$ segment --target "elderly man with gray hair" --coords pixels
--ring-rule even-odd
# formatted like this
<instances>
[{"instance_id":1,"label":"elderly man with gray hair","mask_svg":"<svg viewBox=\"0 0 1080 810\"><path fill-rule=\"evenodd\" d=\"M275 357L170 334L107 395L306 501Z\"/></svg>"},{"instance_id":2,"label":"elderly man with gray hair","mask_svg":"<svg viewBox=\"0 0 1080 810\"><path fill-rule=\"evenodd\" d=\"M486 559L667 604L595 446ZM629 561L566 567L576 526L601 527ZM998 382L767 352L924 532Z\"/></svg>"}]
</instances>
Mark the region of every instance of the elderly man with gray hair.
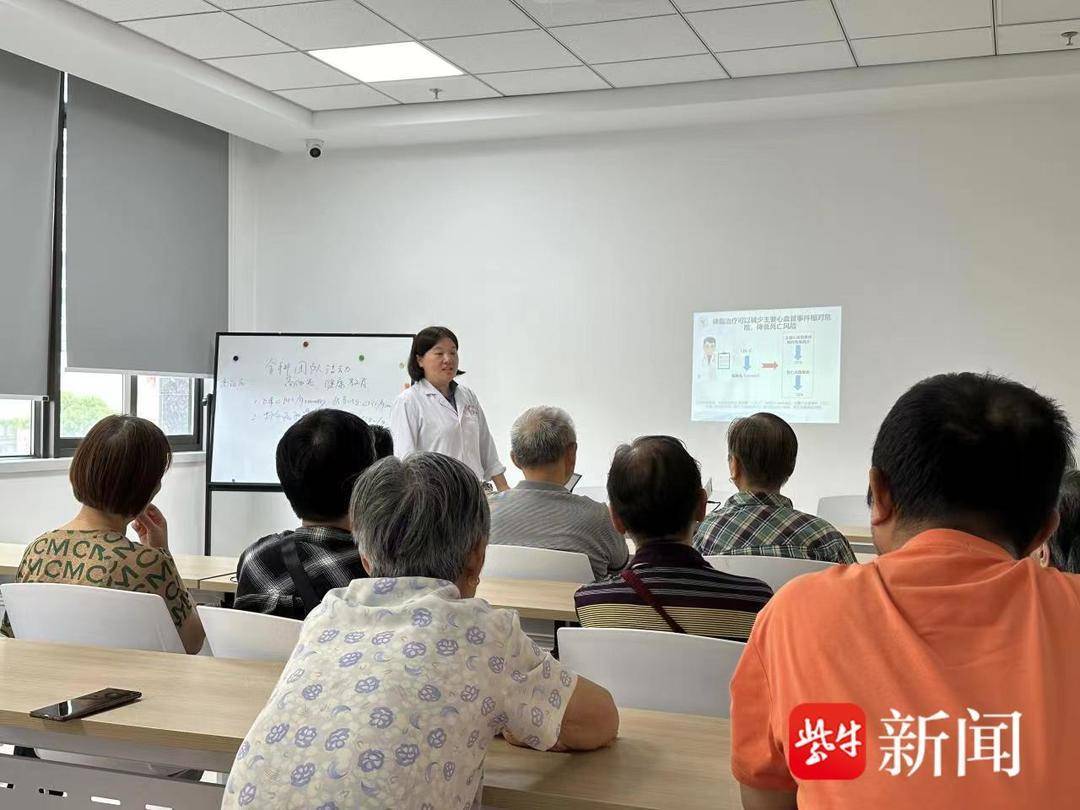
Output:
<instances>
[{"instance_id":1,"label":"elderly man with gray hair","mask_svg":"<svg viewBox=\"0 0 1080 810\"><path fill-rule=\"evenodd\" d=\"M577 450L577 440L573 422L565 411L559 408L543 406L529 409L516 418L511 430L511 460L522 472L525 479L512 489L491 497L491 543L525 546L583 553L588 555L595 579L601 579L616 573L627 565L629 554L624 537L615 530L608 510L604 505L583 496L571 494L564 486L574 472Z\"/></svg>"},{"instance_id":2,"label":"elderly man with gray hair","mask_svg":"<svg viewBox=\"0 0 1080 810\"><path fill-rule=\"evenodd\" d=\"M297 646L268 702L241 745L226 788L223 807L313 807L472 807L480 798L485 751L495 736L539 750L589 750L608 744L618 732L618 714L609 692L567 669L527 638L514 611L493 608L475 595L485 555L489 525L489 507L475 474L462 462L433 452L381 459L358 478L349 512L367 577L330 592L305 621Z\"/></svg>"}]
</instances>

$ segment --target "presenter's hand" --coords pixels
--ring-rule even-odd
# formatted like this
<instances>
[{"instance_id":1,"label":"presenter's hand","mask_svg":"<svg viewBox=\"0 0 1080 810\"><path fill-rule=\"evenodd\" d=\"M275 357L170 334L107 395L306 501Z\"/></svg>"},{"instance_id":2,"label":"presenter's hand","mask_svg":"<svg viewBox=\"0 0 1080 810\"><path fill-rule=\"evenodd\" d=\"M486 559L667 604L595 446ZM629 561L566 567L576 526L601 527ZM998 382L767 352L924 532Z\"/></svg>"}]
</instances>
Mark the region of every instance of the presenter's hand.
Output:
<instances>
[{"instance_id":1,"label":"presenter's hand","mask_svg":"<svg viewBox=\"0 0 1080 810\"><path fill-rule=\"evenodd\" d=\"M134 519L131 524L138 534L141 543L151 548L168 550L168 530L166 518L155 505L151 504Z\"/></svg>"}]
</instances>

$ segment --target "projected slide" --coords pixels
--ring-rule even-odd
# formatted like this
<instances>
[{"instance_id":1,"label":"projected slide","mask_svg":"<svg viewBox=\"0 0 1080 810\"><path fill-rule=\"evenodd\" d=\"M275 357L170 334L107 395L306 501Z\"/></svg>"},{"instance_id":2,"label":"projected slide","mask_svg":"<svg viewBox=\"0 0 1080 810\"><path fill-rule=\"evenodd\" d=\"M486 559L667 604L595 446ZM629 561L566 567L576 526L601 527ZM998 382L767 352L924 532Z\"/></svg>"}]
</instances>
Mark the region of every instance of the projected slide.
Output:
<instances>
[{"instance_id":1,"label":"projected slide","mask_svg":"<svg viewBox=\"0 0 1080 810\"><path fill-rule=\"evenodd\" d=\"M728 421L760 411L772 412L793 423L839 423L841 336L841 307L810 308L694 313L692 358L692 421Z\"/></svg>"}]
</instances>

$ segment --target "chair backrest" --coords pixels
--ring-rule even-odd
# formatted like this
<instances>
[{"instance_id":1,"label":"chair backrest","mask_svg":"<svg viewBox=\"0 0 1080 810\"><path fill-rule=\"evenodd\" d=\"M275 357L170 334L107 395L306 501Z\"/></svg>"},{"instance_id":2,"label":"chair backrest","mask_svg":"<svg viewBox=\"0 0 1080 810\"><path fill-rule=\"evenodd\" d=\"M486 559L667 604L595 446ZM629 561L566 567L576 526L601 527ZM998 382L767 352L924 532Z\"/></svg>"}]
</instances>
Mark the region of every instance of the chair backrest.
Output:
<instances>
[{"instance_id":1,"label":"chair backrest","mask_svg":"<svg viewBox=\"0 0 1080 810\"><path fill-rule=\"evenodd\" d=\"M0 586L14 634L19 639L83 645L181 653L185 651L165 603L159 595L86 585L43 583L8 583Z\"/></svg>"},{"instance_id":2,"label":"chair backrest","mask_svg":"<svg viewBox=\"0 0 1080 810\"><path fill-rule=\"evenodd\" d=\"M790 580L800 575L824 570L836 564L832 562L780 557L749 555L712 555L704 558L713 568L730 574L754 578L765 582L775 592Z\"/></svg>"},{"instance_id":3,"label":"chair backrest","mask_svg":"<svg viewBox=\"0 0 1080 810\"><path fill-rule=\"evenodd\" d=\"M607 688L619 707L724 717L729 717L729 686L732 675L745 647L741 642L652 630L593 628L559 628L558 633L559 657L561 662L575 672Z\"/></svg>"},{"instance_id":4,"label":"chair backrest","mask_svg":"<svg viewBox=\"0 0 1080 810\"><path fill-rule=\"evenodd\" d=\"M829 496L820 498L818 502L817 515L835 526L868 526L870 521L869 510L866 500L866 494L856 495Z\"/></svg>"},{"instance_id":5,"label":"chair backrest","mask_svg":"<svg viewBox=\"0 0 1080 810\"><path fill-rule=\"evenodd\" d=\"M254 660L288 660L297 643L303 621L234 609L213 607L201 605L197 609L205 631L207 642L214 657Z\"/></svg>"},{"instance_id":6,"label":"chair backrest","mask_svg":"<svg viewBox=\"0 0 1080 810\"><path fill-rule=\"evenodd\" d=\"M588 557L585 553L519 546L488 544L482 575L489 577L532 580L546 580L566 582L590 583L595 580Z\"/></svg>"}]
</instances>

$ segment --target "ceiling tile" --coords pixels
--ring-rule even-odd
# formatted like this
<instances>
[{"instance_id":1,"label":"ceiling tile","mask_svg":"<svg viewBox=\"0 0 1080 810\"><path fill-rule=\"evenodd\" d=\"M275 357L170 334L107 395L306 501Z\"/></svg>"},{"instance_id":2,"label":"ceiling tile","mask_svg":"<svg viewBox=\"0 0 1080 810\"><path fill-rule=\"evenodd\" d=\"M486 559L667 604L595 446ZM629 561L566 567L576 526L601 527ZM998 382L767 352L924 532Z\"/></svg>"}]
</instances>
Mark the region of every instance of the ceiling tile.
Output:
<instances>
[{"instance_id":1,"label":"ceiling tile","mask_svg":"<svg viewBox=\"0 0 1080 810\"><path fill-rule=\"evenodd\" d=\"M850 52L845 42L819 43L742 51L726 52L717 56L733 77L740 77L805 72L856 67Z\"/></svg>"},{"instance_id":2,"label":"ceiling tile","mask_svg":"<svg viewBox=\"0 0 1080 810\"><path fill-rule=\"evenodd\" d=\"M259 31L242 21L222 12L126 22L125 26L199 59L279 52L288 50L288 46Z\"/></svg>"},{"instance_id":3,"label":"ceiling tile","mask_svg":"<svg viewBox=\"0 0 1080 810\"><path fill-rule=\"evenodd\" d=\"M368 107L396 104L394 100L362 84L278 91L277 94L312 110L324 110Z\"/></svg>"},{"instance_id":4,"label":"ceiling tile","mask_svg":"<svg viewBox=\"0 0 1080 810\"><path fill-rule=\"evenodd\" d=\"M765 5L777 2L782 2L786 0L673 0L674 4L683 12L691 12L757 5Z\"/></svg>"},{"instance_id":5,"label":"ceiling tile","mask_svg":"<svg viewBox=\"0 0 1080 810\"><path fill-rule=\"evenodd\" d=\"M404 103L424 103L436 101L432 89L437 87L440 91L438 101L450 101L497 97L498 93L474 77L468 76L456 76L430 79L418 79L399 81L373 83L371 86Z\"/></svg>"},{"instance_id":6,"label":"ceiling tile","mask_svg":"<svg viewBox=\"0 0 1080 810\"><path fill-rule=\"evenodd\" d=\"M970 28L987 27L991 25L991 3L986 0L880 0L835 0L836 9L850 38L858 38Z\"/></svg>"},{"instance_id":7,"label":"ceiling tile","mask_svg":"<svg viewBox=\"0 0 1080 810\"><path fill-rule=\"evenodd\" d=\"M569 25L668 14L673 13L671 3L666 0L575 0L571 2L559 0L519 0L521 6L545 26Z\"/></svg>"},{"instance_id":8,"label":"ceiling tile","mask_svg":"<svg viewBox=\"0 0 1080 810\"><path fill-rule=\"evenodd\" d=\"M1056 22L1049 22L1018 25L999 26L997 32L998 54L1058 50L1080 50L1080 37L1074 38L1072 47L1067 46L1066 41L1061 35L1063 31L1080 31L1080 18Z\"/></svg>"},{"instance_id":9,"label":"ceiling tile","mask_svg":"<svg viewBox=\"0 0 1080 810\"><path fill-rule=\"evenodd\" d=\"M594 68L616 87L626 87L721 79L728 78L712 55L693 55L688 56L594 65Z\"/></svg>"},{"instance_id":10,"label":"ceiling tile","mask_svg":"<svg viewBox=\"0 0 1080 810\"><path fill-rule=\"evenodd\" d=\"M998 21L1002 24L1013 24L1031 22L1060 20L1080 17L1080 0L998 0Z\"/></svg>"},{"instance_id":11,"label":"ceiling tile","mask_svg":"<svg viewBox=\"0 0 1080 810\"><path fill-rule=\"evenodd\" d=\"M860 65L872 65L941 60L994 55L993 35L991 28L981 28L852 40L852 44Z\"/></svg>"},{"instance_id":12,"label":"ceiling tile","mask_svg":"<svg viewBox=\"0 0 1080 810\"><path fill-rule=\"evenodd\" d=\"M791 2L693 13L686 16L713 51L729 51L841 40L843 35L829 0L798 0Z\"/></svg>"},{"instance_id":13,"label":"ceiling tile","mask_svg":"<svg viewBox=\"0 0 1080 810\"><path fill-rule=\"evenodd\" d=\"M501 32L536 28L535 23L509 0L456 0L452 3L441 0L364 0L364 4L417 39Z\"/></svg>"},{"instance_id":14,"label":"ceiling tile","mask_svg":"<svg viewBox=\"0 0 1080 810\"><path fill-rule=\"evenodd\" d=\"M586 66L486 74L480 78L505 95L523 95L599 89L609 88L606 83Z\"/></svg>"},{"instance_id":15,"label":"ceiling tile","mask_svg":"<svg viewBox=\"0 0 1080 810\"><path fill-rule=\"evenodd\" d=\"M220 8L228 10L256 7L293 4L310 2L314 2L317 0L213 0L214 4Z\"/></svg>"},{"instance_id":16,"label":"ceiling tile","mask_svg":"<svg viewBox=\"0 0 1080 810\"><path fill-rule=\"evenodd\" d=\"M467 71L474 73L484 73L579 65L580 61L572 55L556 40L543 30L480 35L475 36L428 40L425 45Z\"/></svg>"},{"instance_id":17,"label":"ceiling tile","mask_svg":"<svg viewBox=\"0 0 1080 810\"><path fill-rule=\"evenodd\" d=\"M278 6L236 11L237 16L273 36L301 50L308 50L380 44L408 41L409 37L374 13L350 0L327 0L308 4Z\"/></svg>"},{"instance_id":18,"label":"ceiling tile","mask_svg":"<svg viewBox=\"0 0 1080 810\"><path fill-rule=\"evenodd\" d=\"M111 20L116 21L197 13L215 12L215 8L203 0L69 0L75 4Z\"/></svg>"},{"instance_id":19,"label":"ceiling tile","mask_svg":"<svg viewBox=\"0 0 1080 810\"><path fill-rule=\"evenodd\" d=\"M587 63L624 61L705 53L706 49L680 15L669 15L629 20L596 23L551 29L551 33L565 44L578 56Z\"/></svg>"},{"instance_id":20,"label":"ceiling tile","mask_svg":"<svg viewBox=\"0 0 1080 810\"><path fill-rule=\"evenodd\" d=\"M268 90L275 90L325 86L352 83L354 79L307 55L293 51L288 53L209 60L210 64Z\"/></svg>"}]
</instances>

